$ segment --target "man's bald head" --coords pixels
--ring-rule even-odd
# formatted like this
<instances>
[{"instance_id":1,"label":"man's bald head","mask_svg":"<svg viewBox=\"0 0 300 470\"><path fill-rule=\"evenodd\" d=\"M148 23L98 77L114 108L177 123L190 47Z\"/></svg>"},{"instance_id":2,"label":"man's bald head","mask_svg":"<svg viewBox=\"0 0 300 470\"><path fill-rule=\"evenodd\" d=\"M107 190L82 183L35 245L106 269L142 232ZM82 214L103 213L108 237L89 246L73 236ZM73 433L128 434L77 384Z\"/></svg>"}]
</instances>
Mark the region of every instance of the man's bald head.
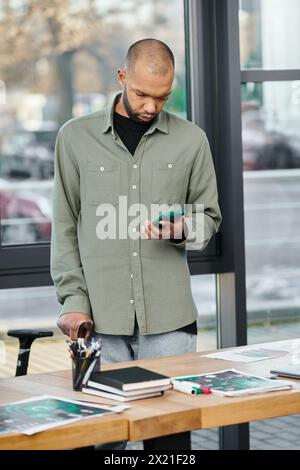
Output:
<instances>
[{"instance_id":1,"label":"man's bald head","mask_svg":"<svg viewBox=\"0 0 300 470\"><path fill-rule=\"evenodd\" d=\"M121 98L116 104L115 111L120 114L138 122L148 122L160 113L172 92L172 86L174 79L174 57L172 52L168 46L159 40L153 39L143 39L133 44L129 49L127 55L125 68L118 68L118 81L123 90Z\"/></svg>"},{"instance_id":2,"label":"man's bald head","mask_svg":"<svg viewBox=\"0 0 300 470\"><path fill-rule=\"evenodd\" d=\"M175 64L174 56L170 48L164 43L156 39L144 39L138 41L131 45L127 53L126 60L126 66L127 74L130 75L134 72L137 62L141 62L151 74L163 76L170 72L170 70L174 70Z\"/></svg>"}]
</instances>

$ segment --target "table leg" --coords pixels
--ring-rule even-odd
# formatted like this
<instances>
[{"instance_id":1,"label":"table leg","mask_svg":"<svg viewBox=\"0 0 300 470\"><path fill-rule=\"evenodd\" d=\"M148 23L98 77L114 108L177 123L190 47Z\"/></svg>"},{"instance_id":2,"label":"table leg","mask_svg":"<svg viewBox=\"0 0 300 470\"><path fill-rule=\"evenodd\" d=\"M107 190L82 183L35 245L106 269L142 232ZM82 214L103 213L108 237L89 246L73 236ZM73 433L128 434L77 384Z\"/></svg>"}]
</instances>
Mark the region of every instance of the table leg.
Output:
<instances>
[{"instance_id":1,"label":"table leg","mask_svg":"<svg viewBox=\"0 0 300 470\"><path fill-rule=\"evenodd\" d=\"M149 451L156 450L191 450L191 432L183 432L185 433L180 433L156 438L143 441L144 449Z\"/></svg>"},{"instance_id":2,"label":"table leg","mask_svg":"<svg viewBox=\"0 0 300 470\"><path fill-rule=\"evenodd\" d=\"M242 423L244 424L232 425L226 426L222 428L219 428L220 446L220 450L249 450L250 448L249 427L249 423Z\"/></svg>"}]
</instances>

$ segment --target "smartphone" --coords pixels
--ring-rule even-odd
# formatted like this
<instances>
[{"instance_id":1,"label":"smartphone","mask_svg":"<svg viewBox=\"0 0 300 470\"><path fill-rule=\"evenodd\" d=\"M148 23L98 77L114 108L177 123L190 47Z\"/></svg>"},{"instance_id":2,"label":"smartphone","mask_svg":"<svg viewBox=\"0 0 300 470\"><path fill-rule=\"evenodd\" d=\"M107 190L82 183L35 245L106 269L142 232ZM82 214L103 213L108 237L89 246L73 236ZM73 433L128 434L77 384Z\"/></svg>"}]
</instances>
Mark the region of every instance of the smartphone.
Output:
<instances>
[{"instance_id":1,"label":"smartphone","mask_svg":"<svg viewBox=\"0 0 300 470\"><path fill-rule=\"evenodd\" d=\"M160 213L158 218L153 221L152 224L159 228L162 228L162 225L159 223L163 220L166 220L171 222L173 223L179 218L184 215L185 215L185 210L183 209L179 210L173 210L166 213Z\"/></svg>"}]
</instances>

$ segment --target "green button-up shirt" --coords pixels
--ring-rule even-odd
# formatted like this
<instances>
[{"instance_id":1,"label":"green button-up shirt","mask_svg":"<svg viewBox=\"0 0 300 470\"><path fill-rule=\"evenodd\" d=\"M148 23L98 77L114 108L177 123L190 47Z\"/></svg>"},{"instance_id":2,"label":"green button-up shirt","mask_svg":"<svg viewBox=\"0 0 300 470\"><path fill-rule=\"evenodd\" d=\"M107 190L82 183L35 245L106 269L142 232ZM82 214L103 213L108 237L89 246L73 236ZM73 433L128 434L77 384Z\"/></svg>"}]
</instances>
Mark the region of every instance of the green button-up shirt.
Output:
<instances>
[{"instance_id":1,"label":"green button-up shirt","mask_svg":"<svg viewBox=\"0 0 300 470\"><path fill-rule=\"evenodd\" d=\"M134 332L135 313L141 335L162 333L178 329L195 321L197 317L197 309L192 296L189 272L186 255L186 249L203 250L219 226L221 221L214 167L206 134L197 126L166 111L161 111L139 143L133 156L128 151L114 130L113 117L115 104L120 95L116 95L110 106L94 113L70 120L60 128L55 147L55 169L53 201L53 221L51 247L51 273L56 289L58 301L62 304L61 315L70 312L83 312L93 317L96 331L103 334L130 335ZM120 214L124 215L132 204L142 204L148 209L150 218L151 204L167 204L172 207L183 207L187 202L192 208L186 217L187 231L183 240L152 240L140 238L138 231L130 236L120 232ZM117 212L116 237L101 239L98 235L100 216L99 208L104 204ZM202 217L196 221L198 205L203 205ZM119 200L119 196L127 196L127 207Z\"/></svg>"}]
</instances>

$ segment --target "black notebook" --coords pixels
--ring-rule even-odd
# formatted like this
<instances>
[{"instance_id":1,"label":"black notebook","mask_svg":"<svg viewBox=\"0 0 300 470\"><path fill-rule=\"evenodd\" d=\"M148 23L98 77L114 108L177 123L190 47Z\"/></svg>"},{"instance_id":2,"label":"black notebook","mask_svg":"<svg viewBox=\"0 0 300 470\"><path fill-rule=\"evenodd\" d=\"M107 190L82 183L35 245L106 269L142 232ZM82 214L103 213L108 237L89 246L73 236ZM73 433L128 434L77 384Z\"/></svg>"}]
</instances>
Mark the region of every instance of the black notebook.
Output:
<instances>
[{"instance_id":1,"label":"black notebook","mask_svg":"<svg viewBox=\"0 0 300 470\"><path fill-rule=\"evenodd\" d=\"M93 386L93 382L95 383L107 385L124 391L142 389L170 384L170 378L164 375L139 367L129 367L127 368L123 368L112 370L96 372L92 373L88 382L88 386Z\"/></svg>"}]
</instances>

